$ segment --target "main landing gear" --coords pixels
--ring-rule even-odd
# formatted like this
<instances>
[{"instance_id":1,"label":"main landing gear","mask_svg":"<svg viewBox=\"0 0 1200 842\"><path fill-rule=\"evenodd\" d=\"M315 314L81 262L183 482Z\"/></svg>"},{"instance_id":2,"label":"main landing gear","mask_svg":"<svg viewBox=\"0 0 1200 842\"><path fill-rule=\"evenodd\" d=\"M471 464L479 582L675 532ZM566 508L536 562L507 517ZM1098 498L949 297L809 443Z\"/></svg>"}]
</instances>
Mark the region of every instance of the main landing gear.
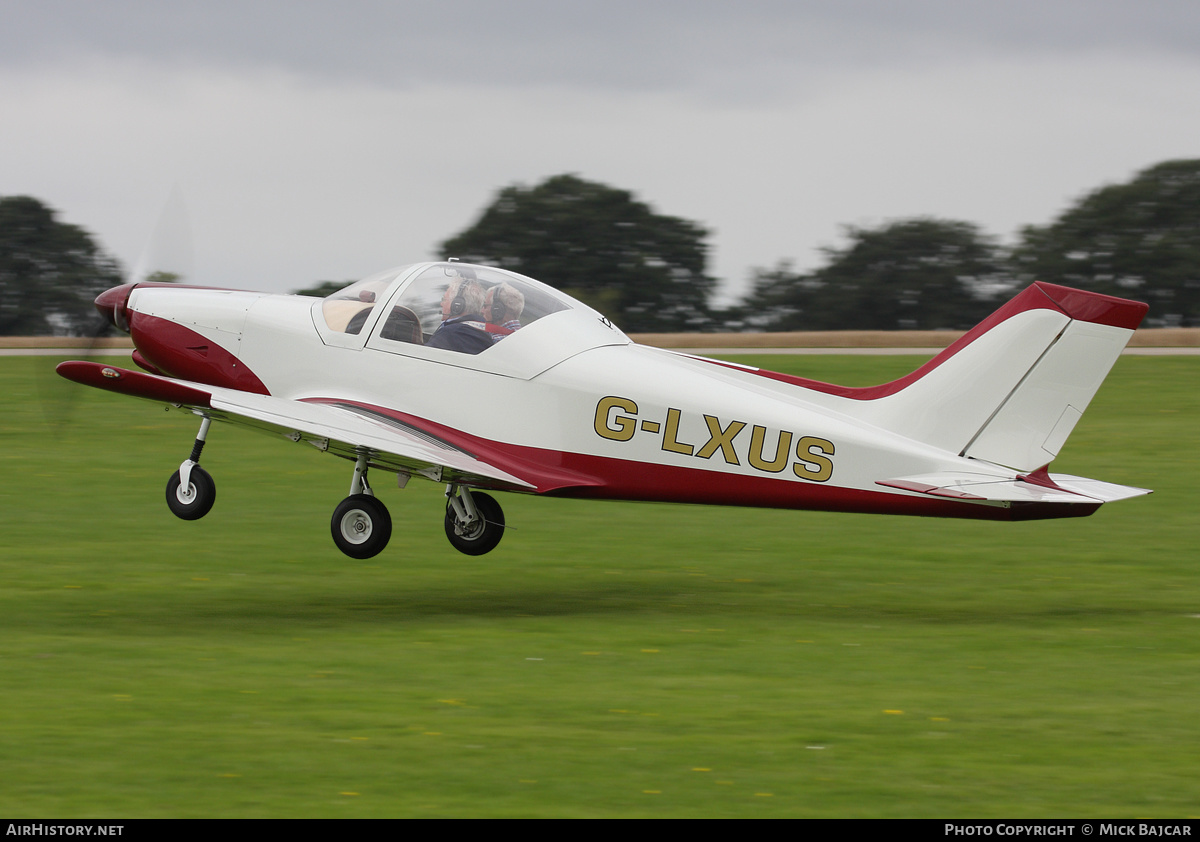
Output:
<instances>
[{"instance_id":1,"label":"main landing gear","mask_svg":"<svg viewBox=\"0 0 1200 842\"><path fill-rule=\"evenodd\" d=\"M333 514L331 522L331 533L336 546L346 555L358 559L366 559L375 556L385 548L391 536L392 528L391 517L386 507L376 499L367 481L367 455L361 452L357 457L349 496L338 505Z\"/></svg>"},{"instance_id":2,"label":"main landing gear","mask_svg":"<svg viewBox=\"0 0 1200 842\"><path fill-rule=\"evenodd\" d=\"M382 552L389 542L392 532L391 517L385 505L377 499L367 480L368 454L363 452L357 455L349 495L335 508L331 521L331 533L335 544L345 555L358 559L368 559ZM501 506L494 498L484 492L473 492L466 486L451 482L446 489L447 503L443 527L451 545L464 554L476 556L486 554L497 546L504 534L505 520ZM204 417L190 456L171 477L166 487L166 500L171 511L182 520L197 520L205 516L215 503L216 492L213 478L198 464L211 423L210 418Z\"/></svg>"},{"instance_id":3,"label":"main landing gear","mask_svg":"<svg viewBox=\"0 0 1200 842\"><path fill-rule=\"evenodd\" d=\"M390 515L383 503L376 499L367 481L367 456L361 453L357 459L349 496L342 501L335 510L331 522L331 533L335 544L345 555L358 559L372 558L383 550L391 537L392 527ZM446 493L448 499L444 524L446 534L451 544L462 553L470 555L483 555L496 547L503 536L505 525L503 512L498 502L489 495L457 484L449 484Z\"/></svg>"},{"instance_id":4,"label":"main landing gear","mask_svg":"<svg viewBox=\"0 0 1200 842\"><path fill-rule=\"evenodd\" d=\"M449 484L446 491L448 501L445 519L445 532L452 546L467 555L483 555L495 548L503 537L505 526L504 514L498 502L488 494L481 492L471 492L469 488L455 484Z\"/></svg>"}]
</instances>

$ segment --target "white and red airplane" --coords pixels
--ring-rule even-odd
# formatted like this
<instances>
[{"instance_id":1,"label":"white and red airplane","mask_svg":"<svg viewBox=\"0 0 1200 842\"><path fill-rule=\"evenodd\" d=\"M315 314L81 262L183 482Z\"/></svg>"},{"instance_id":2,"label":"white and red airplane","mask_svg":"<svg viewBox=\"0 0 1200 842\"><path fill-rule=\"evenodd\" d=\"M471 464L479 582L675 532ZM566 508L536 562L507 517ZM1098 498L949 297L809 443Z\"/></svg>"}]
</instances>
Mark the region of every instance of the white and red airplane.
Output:
<instances>
[{"instance_id":1,"label":"white and red airplane","mask_svg":"<svg viewBox=\"0 0 1200 842\"><path fill-rule=\"evenodd\" d=\"M212 420L234 422L353 461L350 494L334 511L331 527L335 544L349 556L366 559L383 550L391 534L390 516L368 482L369 469L395 473L401 488L415 475L447 485L446 535L456 548L471 555L489 552L504 535L503 510L485 490L564 496L1010 520L1089 515L1104 503L1150 492L1047 471L1148 308L1142 303L1036 282L913 374L874 388L849 388L635 344L603 315L545 284L504 270L453 262L411 264L368 278L324 299L149 283L119 285L97 297L97 306L111 322L132 335L139 372L83 360L61 363L57 372L73 381L166 404L202 419L193 451L167 483L167 503L184 520L205 516L215 502L215 483L198 463Z\"/></svg>"}]
</instances>

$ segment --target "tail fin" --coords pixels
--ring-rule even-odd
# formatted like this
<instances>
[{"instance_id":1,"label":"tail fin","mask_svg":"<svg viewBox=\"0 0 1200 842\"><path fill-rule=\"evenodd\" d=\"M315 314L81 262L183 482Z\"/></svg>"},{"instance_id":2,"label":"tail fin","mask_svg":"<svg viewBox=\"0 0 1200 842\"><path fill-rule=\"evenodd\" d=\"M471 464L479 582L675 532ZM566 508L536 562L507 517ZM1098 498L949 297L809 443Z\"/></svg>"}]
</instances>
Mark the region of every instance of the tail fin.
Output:
<instances>
[{"instance_id":1,"label":"tail fin","mask_svg":"<svg viewBox=\"0 0 1200 842\"><path fill-rule=\"evenodd\" d=\"M1035 283L912 375L894 391L877 399L870 413L881 426L954 452L1028 472L1054 460L1148 309L1146 304L1043 283Z\"/></svg>"},{"instance_id":2,"label":"tail fin","mask_svg":"<svg viewBox=\"0 0 1200 842\"><path fill-rule=\"evenodd\" d=\"M868 388L847 388L787 377L788 381L834 397L828 401L841 411L903 435L964 456L985 460L1019 471L1033 471L1054 459L1147 311L1147 304L1039 282L1029 287L914 373L890 383Z\"/></svg>"}]
</instances>

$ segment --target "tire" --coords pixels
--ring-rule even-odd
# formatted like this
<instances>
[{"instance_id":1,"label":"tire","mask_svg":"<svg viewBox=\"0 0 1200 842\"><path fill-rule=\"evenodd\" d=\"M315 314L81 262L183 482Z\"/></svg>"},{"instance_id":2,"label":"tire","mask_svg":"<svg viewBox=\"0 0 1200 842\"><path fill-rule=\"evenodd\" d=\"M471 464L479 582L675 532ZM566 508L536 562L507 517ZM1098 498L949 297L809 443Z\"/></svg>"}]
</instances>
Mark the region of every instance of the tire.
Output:
<instances>
[{"instance_id":1,"label":"tire","mask_svg":"<svg viewBox=\"0 0 1200 842\"><path fill-rule=\"evenodd\" d=\"M176 471L169 479L166 489L166 503L174 515L185 520L197 520L205 516L213 507L216 495L215 484L211 476L200 466L194 465L191 470L187 489L181 488L180 472Z\"/></svg>"},{"instance_id":2,"label":"tire","mask_svg":"<svg viewBox=\"0 0 1200 842\"><path fill-rule=\"evenodd\" d=\"M358 494L346 498L336 508L331 519L331 533L335 544L345 555L357 559L367 559L379 554L389 542L392 530L392 522L387 508L372 495Z\"/></svg>"},{"instance_id":3,"label":"tire","mask_svg":"<svg viewBox=\"0 0 1200 842\"><path fill-rule=\"evenodd\" d=\"M477 511L482 518L465 531L459 530L453 508L448 504L445 521L445 532L451 544L462 553L475 556L486 554L496 547L503 536L505 527L504 515L500 504L487 493L477 492L471 495Z\"/></svg>"}]
</instances>

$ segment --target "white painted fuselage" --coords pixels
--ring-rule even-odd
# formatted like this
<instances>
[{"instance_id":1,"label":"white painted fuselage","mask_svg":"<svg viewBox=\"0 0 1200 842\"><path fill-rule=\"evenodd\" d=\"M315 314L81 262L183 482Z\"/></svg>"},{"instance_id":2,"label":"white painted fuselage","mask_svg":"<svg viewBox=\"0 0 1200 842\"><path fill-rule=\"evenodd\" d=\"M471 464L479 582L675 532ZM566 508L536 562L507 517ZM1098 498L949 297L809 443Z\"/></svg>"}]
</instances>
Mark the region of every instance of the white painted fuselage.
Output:
<instances>
[{"instance_id":1,"label":"white painted fuselage","mask_svg":"<svg viewBox=\"0 0 1200 842\"><path fill-rule=\"evenodd\" d=\"M282 402L335 407L421 431L497 469L496 476L457 474L474 486L583 496L991 518L1047 517L1089 513L1102 502L1141 492L1037 471L1052 460L1131 334L1138 304L1076 291L1066 304L1045 297L1046 284L1032 288L912 377L871 389L846 389L634 344L602 314L530 279L497 270L452 264L418 264L381 274L354 296L326 299L140 284L126 295L123 314L138 347L137 361L153 373ZM491 286L512 281L534 305L522 326L479 354L426 345L442 314L427 313L449 277L465 273ZM270 409L272 425L295 440L320 440L320 432L276 422L288 412ZM422 324L415 339L388 326L402 309ZM371 466L405 472L376 442L370 449ZM218 420L237 420L238 411L214 412Z\"/></svg>"}]
</instances>

